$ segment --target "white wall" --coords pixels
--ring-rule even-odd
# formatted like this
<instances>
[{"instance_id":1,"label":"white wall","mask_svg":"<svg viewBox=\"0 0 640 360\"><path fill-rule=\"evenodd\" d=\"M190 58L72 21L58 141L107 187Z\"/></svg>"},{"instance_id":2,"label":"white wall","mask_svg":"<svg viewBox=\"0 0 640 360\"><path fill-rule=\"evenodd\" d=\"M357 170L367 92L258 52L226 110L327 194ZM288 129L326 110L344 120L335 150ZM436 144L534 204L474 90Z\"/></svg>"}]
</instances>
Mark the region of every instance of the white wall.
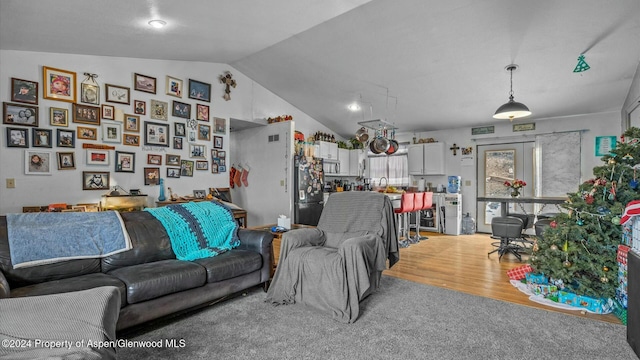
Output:
<instances>
[{"instance_id":1,"label":"white wall","mask_svg":"<svg viewBox=\"0 0 640 360\"><path fill-rule=\"evenodd\" d=\"M71 116L71 103L42 99L42 65L77 72L77 87L84 79L83 72L99 74L97 80L101 88L101 104L105 103L104 83L112 84L131 88L131 100L143 100L147 102L147 115L140 117L142 121L162 122L148 118L149 100L154 99L169 102L176 100L191 104L193 117L196 102L185 95L180 99L165 94L165 82L167 74L183 80L186 92L189 78L212 84L211 103L204 103L210 106L210 115L227 119L226 134L211 134L223 136L223 150L227 150L227 164L233 158L233 149L230 145L229 117L252 120L288 114L293 115L299 126L308 132L329 131L311 118L231 67L225 64L79 55L0 50L0 99L10 103L10 81L12 77L40 82L39 111L39 127L53 130L54 140L56 127L49 126L49 107L67 108ZM151 148L116 145L116 150L136 152L135 174L114 172L114 152L110 151L110 166L86 166L85 151L81 148L84 142L98 144L102 142L75 139L76 170L59 171L54 163L51 176L24 175L24 148L6 148L6 125L0 125L0 214L20 212L23 206L45 205L51 203L66 203L70 204L98 202L105 191L82 190L82 171L110 171L112 185L118 184L125 189L138 188L144 193L149 195L149 205L153 206L159 192L158 186L144 186L143 168L152 166L146 164L147 154L161 154L164 160L160 170L162 178L166 176L165 153L177 154L189 160L187 141L183 150L174 150L171 143L170 148L156 147ZM165 185L179 195L191 195L193 190L229 186L229 172L213 174L209 171L194 171L194 177L183 177L179 179L166 179ZM138 73L158 78L156 95L133 90L133 73ZM226 71L231 71L238 85L231 93L231 101L222 100L223 86L217 78ZM133 105L107 103L126 113L133 114ZM185 120L169 115L170 133L173 139L173 123ZM5 183L7 178L15 178L15 189L7 189ZM54 160L56 151L69 151L69 148L58 148L54 145L53 149L41 149L52 151ZM249 214L262 210L247 203ZM212 142L196 141L207 146L208 153L212 148ZM70 121L69 129L75 129L78 125ZM256 182L254 186L259 187L262 182Z\"/></svg>"},{"instance_id":2,"label":"white wall","mask_svg":"<svg viewBox=\"0 0 640 360\"><path fill-rule=\"evenodd\" d=\"M536 130L523 132L512 132L512 123L505 121L488 125L495 125L495 134L471 136L471 128L462 128L439 131L416 133L416 138L433 138L438 141L444 141L449 149L454 143L461 148L473 147L474 161L474 166L463 166L461 160L461 150L456 151L458 156L454 156L452 151L448 149L445 161L446 165L446 176L424 176L426 182L432 182L434 186L438 184L447 184L447 175L457 175L462 176L463 214L468 212L476 219L476 201L477 187L476 174L478 157L477 150L477 144L497 144L521 140L525 138L534 139L535 134L544 134L558 132L580 130L588 130L582 133L581 160L581 182L593 177L593 167L602 165L600 158L595 156L595 136L620 136L622 132L620 121L620 113L616 112L603 113L542 120L515 119L514 123L523 123L536 122ZM396 134L399 141L412 141L413 133ZM412 180L416 181L423 176L414 176ZM469 186L465 186L466 180L471 182Z\"/></svg>"}]
</instances>

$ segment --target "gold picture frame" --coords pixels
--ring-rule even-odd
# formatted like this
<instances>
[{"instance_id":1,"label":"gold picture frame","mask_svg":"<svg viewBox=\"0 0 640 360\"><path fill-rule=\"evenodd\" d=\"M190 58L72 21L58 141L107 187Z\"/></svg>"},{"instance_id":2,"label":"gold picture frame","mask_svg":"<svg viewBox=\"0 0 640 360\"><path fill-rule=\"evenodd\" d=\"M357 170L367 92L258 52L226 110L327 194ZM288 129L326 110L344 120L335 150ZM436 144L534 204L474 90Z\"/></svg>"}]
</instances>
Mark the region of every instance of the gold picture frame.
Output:
<instances>
[{"instance_id":1,"label":"gold picture frame","mask_svg":"<svg viewBox=\"0 0 640 360\"><path fill-rule=\"evenodd\" d=\"M77 91L76 82L76 72L44 66L43 67L43 95L44 99L56 100L74 103L76 102L76 95Z\"/></svg>"}]
</instances>

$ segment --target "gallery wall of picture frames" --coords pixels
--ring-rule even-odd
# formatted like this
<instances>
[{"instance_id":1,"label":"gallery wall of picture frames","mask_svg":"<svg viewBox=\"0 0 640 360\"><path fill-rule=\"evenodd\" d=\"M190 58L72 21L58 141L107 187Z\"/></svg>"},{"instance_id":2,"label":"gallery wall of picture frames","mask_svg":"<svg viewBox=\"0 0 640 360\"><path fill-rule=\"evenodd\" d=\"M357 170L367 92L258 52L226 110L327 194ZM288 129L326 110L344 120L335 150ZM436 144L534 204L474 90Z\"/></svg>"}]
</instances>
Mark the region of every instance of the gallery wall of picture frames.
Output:
<instances>
[{"instance_id":1,"label":"gallery wall of picture frames","mask_svg":"<svg viewBox=\"0 0 640 360\"><path fill-rule=\"evenodd\" d=\"M108 79L98 82L99 74L84 72L85 80L79 79L76 71L46 66L42 66L42 81L12 77L10 98L3 102L3 126L6 138L6 148L24 148L25 175L54 175L56 171L82 170L82 190L104 190L110 188L111 172L136 174L136 159L143 152L146 157L145 166L137 169L142 173L138 182L156 186L161 177L176 179L194 176L194 172L209 172L216 175L226 168L226 153L223 149L227 132L227 120L212 114L212 96L211 84L197 79L184 79L176 75L153 76L132 71L130 84L113 82ZM166 148L166 154L154 153L157 148Z\"/></svg>"}]
</instances>

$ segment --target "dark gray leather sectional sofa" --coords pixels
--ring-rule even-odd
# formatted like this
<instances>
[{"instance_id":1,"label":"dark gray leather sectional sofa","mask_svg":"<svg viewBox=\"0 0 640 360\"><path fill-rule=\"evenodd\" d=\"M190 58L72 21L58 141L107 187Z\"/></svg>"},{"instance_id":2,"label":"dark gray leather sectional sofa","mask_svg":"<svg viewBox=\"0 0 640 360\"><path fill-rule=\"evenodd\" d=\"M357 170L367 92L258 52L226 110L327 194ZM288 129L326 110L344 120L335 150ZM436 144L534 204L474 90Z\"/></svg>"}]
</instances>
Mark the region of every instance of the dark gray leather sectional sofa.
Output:
<instances>
[{"instance_id":1,"label":"dark gray leather sectional sofa","mask_svg":"<svg viewBox=\"0 0 640 360\"><path fill-rule=\"evenodd\" d=\"M271 233L239 229L240 246L217 256L191 262L177 260L172 250L169 238L160 222L146 211L121 213L134 249L101 259L83 259L25 268L13 269L8 245L6 220L4 216L0 217L0 298L32 296L75 291L102 286L115 286L120 290L121 302L117 330L125 329L157 318L205 304L256 285L268 283L271 269L271 247L272 237Z\"/></svg>"}]
</instances>

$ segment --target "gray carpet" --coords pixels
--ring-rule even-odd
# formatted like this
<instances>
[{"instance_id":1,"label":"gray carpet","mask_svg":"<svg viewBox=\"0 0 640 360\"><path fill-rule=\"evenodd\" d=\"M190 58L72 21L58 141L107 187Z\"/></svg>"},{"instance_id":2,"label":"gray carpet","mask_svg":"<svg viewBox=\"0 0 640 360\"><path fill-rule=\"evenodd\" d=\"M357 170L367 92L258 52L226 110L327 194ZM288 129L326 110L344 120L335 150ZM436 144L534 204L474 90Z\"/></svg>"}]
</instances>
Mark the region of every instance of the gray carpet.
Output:
<instances>
[{"instance_id":1,"label":"gray carpet","mask_svg":"<svg viewBox=\"0 0 640 360\"><path fill-rule=\"evenodd\" d=\"M185 347L155 349L123 348L118 351L118 359L384 359L608 359L638 359L626 341L626 326L618 325L513 304L383 276L381 289L364 300L360 317L355 324L343 324L332 320L327 316L298 305L274 307L263 302L266 294L259 289L252 289L247 296L235 298L182 317L139 331L122 335L128 340L144 340L185 339Z\"/></svg>"}]
</instances>

